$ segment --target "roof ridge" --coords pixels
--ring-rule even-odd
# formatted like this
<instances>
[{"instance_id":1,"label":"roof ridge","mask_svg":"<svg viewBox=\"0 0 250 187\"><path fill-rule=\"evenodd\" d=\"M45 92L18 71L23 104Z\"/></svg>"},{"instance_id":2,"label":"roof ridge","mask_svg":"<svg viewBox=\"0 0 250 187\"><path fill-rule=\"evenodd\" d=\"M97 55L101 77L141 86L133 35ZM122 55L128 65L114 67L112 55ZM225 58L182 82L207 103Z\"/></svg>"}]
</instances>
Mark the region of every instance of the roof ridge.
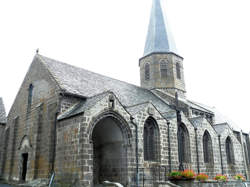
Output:
<instances>
[{"instance_id":1,"label":"roof ridge","mask_svg":"<svg viewBox=\"0 0 250 187\"><path fill-rule=\"evenodd\" d=\"M78 66L72 65L68 63L60 61L57 60L52 58L48 57L45 56L40 54L35 54L41 57L42 58L46 58L54 61L55 62L70 66L76 68L81 69L85 71L87 71L91 73L95 73L94 74L102 76L106 78L121 82L134 86L141 89L148 90L150 90L142 87L128 82L114 78L98 73L94 72L95 71L88 70L84 68ZM43 63L45 64L47 63L43 60ZM47 68L50 69L47 66L46 64L46 69ZM51 74L54 76L52 72Z\"/></svg>"}]
</instances>

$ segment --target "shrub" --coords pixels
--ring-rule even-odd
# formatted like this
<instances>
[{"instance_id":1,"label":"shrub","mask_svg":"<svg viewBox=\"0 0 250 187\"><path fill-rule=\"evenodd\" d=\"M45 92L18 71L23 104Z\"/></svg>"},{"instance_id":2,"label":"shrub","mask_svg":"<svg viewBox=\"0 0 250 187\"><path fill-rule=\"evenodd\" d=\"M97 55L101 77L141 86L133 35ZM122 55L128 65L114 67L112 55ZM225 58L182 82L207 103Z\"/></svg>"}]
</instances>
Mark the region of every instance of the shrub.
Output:
<instances>
[{"instance_id":1,"label":"shrub","mask_svg":"<svg viewBox=\"0 0 250 187\"><path fill-rule=\"evenodd\" d=\"M227 181L227 176L219 174L217 174L214 178L215 180L220 181L225 181L223 182Z\"/></svg>"},{"instance_id":2,"label":"shrub","mask_svg":"<svg viewBox=\"0 0 250 187\"><path fill-rule=\"evenodd\" d=\"M208 175L204 174L206 173L201 173L197 175L196 176L196 180L203 181L205 181L209 178Z\"/></svg>"},{"instance_id":3,"label":"shrub","mask_svg":"<svg viewBox=\"0 0 250 187\"><path fill-rule=\"evenodd\" d=\"M177 179L181 179L182 177L182 173L179 171L173 171L169 174L170 178Z\"/></svg>"},{"instance_id":4,"label":"shrub","mask_svg":"<svg viewBox=\"0 0 250 187\"><path fill-rule=\"evenodd\" d=\"M185 169L187 170L185 170L180 174L185 178L190 179L194 178L195 174L193 170Z\"/></svg>"},{"instance_id":5,"label":"shrub","mask_svg":"<svg viewBox=\"0 0 250 187\"><path fill-rule=\"evenodd\" d=\"M240 174L238 174L234 176L234 178L235 180L244 181L246 180L244 176Z\"/></svg>"}]
</instances>

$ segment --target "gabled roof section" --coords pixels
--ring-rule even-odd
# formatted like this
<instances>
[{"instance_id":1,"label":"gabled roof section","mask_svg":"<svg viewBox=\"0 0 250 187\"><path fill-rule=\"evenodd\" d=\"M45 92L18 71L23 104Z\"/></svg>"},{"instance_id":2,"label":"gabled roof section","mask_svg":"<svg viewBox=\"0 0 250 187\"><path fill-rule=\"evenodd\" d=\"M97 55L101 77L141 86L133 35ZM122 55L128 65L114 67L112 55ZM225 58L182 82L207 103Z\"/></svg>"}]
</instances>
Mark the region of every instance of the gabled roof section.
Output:
<instances>
[{"instance_id":1,"label":"gabled roof section","mask_svg":"<svg viewBox=\"0 0 250 187\"><path fill-rule=\"evenodd\" d=\"M58 120L66 119L71 117L82 113L93 106L99 101L105 97L105 96L109 94L109 92L104 92L106 93L99 94L95 96L85 99L87 100L81 101L82 102L76 104L67 110L63 113L58 116Z\"/></svg>"},{"instance_id":2,"label":"gabled roof section","mask_svg":"<svg viewBox=\"0 0 250 187\"><path fill-rule=\"evenodd\" d=\"M150 21L148 29L147 37L145 46L144 51L144 55L142 56L146 56L152 53L168 53L172 52L173 53L178 54L177 51L175 43L167 22L166 12L165 8L166 4L166 0L153 0L153 3L151 13Z\"/></svg>"},{"instance_id":3,"label":"gabled roof section","mask_svg":"<svg viewBox=\"0 0 250 187\"><path fill-rule=\"evenodd\" d=\"M231 129L229 125L227 123L223 123L221 124L217 124L213 126L215 130L218 134L222 134L226 129Z\"/></svg>"},{"instance_id":4,"label":"gabled roof section","mask_svg":"<svg viewBox=\"0 0 250 187\"><path fill-rule=\"evenodd\" d=\"M199 116L200 117L189 118L189 120L195 128L196 128L202 125L204 118Z\"/></svg>"},{"instance_id":5,"label":"gabled roof section","mask_svg":"<svg viewBox=\"0 0 250 187\"><path fill-rule=\"evenodd\" d=\"M7 121L5 109L3 101L3 100L0 96L0 124L5 124Z\"/></svg>"},{"instance_id":6,"label":"gabled roof section","mask_svg":"<svg viewBox=\"0 0 250 187\"><path fill-rule=\"evenodd\" d=\"M41 55L39 55L40 60L44 63L47 68L59 85L61 89L67 93L77 95L82 97L89 98L97 95L101 93L109 91L114 93L117 97L123 106L127 107L142 103L149 102L153 103L156 108L162 113L167 112L171 110L169 106L160 99L153 94L150 90L140 87L121 81L111 78L80 68L64 63L57 61Z\"/></svg>"}]
</instances>

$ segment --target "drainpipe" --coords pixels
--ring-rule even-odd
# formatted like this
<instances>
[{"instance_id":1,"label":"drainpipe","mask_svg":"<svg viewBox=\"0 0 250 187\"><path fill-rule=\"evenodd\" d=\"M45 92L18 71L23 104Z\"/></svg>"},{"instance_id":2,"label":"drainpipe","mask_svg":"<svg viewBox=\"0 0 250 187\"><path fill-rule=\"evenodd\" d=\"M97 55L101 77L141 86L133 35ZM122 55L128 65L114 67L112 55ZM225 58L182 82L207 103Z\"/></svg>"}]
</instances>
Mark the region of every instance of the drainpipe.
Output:
<instances>
[{"instance_id":1,"label":"drainpipe","mask_svg":"<svg viewBox=\"0 0 250 187\"><path fill-rule=\"evenodd\" d=\"M221 166L222 174L224 174L223 163L222 156L221 143L221 135L218 135L219 145L220 152L221 162Z\"/></svg>"},{"instance_id":2,"label":"drainpipe","mask_svg":"<svg viewBox=\"0 0 250 187\"><path fill-rule=\"evenodd\" d=\"M168 129L168 147L169 161L169 174L172 170L171 161L171 149L170 134L170 123L171 122L167 121Z\"/></svg>"},{"instance_id":3,"label":"drainpipe","mask_svg":"<svg viewBox=\"0 0 250 187\"><path fill-rule=\"evenodd\" d=\"M62 98L64 95L63 91L62 93L59 94L58 104L56 114L55 112L54 127L53 136L54 136L52 144L53 144L52 157L52 162L51 173L51 177L55 172L54 170L55 166L56 150L57 133L57 119L58 115L60 112Z\"/></svg>"},{"instance_id":4,"label":"drainpipe","mask_svg":"<svg viewBox=\"0 0 250 187\"><path fill-rule=\"evenodd\" d=\"M131 115L130 120L132 124L135 128L136 132L136 140L135 138L136 149L135 153L136 155L136 187L139 187L139 165L138 150L138 126L134 121L134 119Z\"/></svg>"},{"instance_id":5,"label":"drainpipe","mask_svg":"<svg viewBox=\"0 0 250 187\"><path fill-rule=\"evenodd\" d=\"M195 135L196 147L197 161L197 166L198 174L200 174L200 170L199 159L199 155L198 144L197 131L197 127L195 127Z\"/></svg>"},{"instance_id":6,"label":"drainpipe","mask_svg":"<svg viewBox=\"0 0 250 187\"><path fill-rule=\"evenodd\" d=\"M54 136L53 141L53 148L52 155L53 153L52 161L51 176L54 172L55 161L56 153L56 146L57 132L56 133L57 129L57 120L58 112L55 113L54 129L53 136Z\"/></svg>"}]
</instances>

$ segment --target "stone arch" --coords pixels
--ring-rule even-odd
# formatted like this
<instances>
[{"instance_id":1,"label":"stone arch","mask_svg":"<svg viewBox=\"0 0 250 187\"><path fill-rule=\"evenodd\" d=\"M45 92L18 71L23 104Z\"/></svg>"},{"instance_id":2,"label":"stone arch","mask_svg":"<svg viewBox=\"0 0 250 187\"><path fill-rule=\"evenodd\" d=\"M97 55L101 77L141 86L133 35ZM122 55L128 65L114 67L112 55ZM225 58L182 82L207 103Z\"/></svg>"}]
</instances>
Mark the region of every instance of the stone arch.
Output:
<instances>
[{"instance_id":1,"label":"stone arch","mask_svg":"<svg viewBox=\"0 0 250 187\"><path fill-rule=\"evenodd\" d=\"M189 133L187 128L185 124L183 123L182 122L178 128L177 136L178 142L178 152L179 162L190 163L191 160L190 143Z\"/></svg>"},{"instance_id":2,"label":"stone arch","mask_svg":"<svg viewBox=\"0 0 250 187\"><path fill-rule=\"evenodd\" d=\"M159 161L160 159L160 134L159 127L156 121L153 117L152 118L151 116L147 118L144 124L143 136L144 154L144 160L149 161Z\"/></svg>"},{"instance_id":3,"label":"stone arch","mask_svg":"<svg viewBox=\"0 0 250 187\"><path fill-rule=\"evenodd\" d=\"M230 136L228 136L225 141L225 146L227 161L228 164L234 164L234 154L233 149L234 151L233 146L233 144Z\"/></svg>"},{"instance_id":4,"label":"stone arch","mask_svg":"<svg viewBox=\"0 0 250 187\"><path fill-rule=\"evenodd\" d=\"M128 173L127 169L128 167L127 150L130 144L131 132L128 124L124 118L119 114L111 110L109 110L100 114L93 119L88 130L89 134L89 140L92 145L93 155L93 181L94 185L99 184L106 180L115 182L119 182L123 184L127 184L127 179Z\"/></svg>"},{"instance_id":5,"label":"stone arch","mask_svg":"<svg viewBox=\"0 0 250 187\"><path fill-rule=\"evenodd\" d=\"M212 163L213 161L213 150L212 141L210 133L206 130L205 129L205 133L204 131L202 142L203 142L203 151L204 159L204 163Z\"/></svg>"},{"instance_id":6,"label":"stone arch","mask_svg":"<svg viewBox=\"0 0 250 187\"><path fill-rule=\"evenodd\" d=\"M125 142L125 143L128 147L130 144L130 140L132 136L132 132L129 126L129 125L125 119L118 113L112 110L106 110L108 111L104 111L92 119L87 130L87 132L89 135L89 142L92 143L92 137L93 131L95 127L98 123L99 122L104 119L108 117L109 117L113 118L117 123L118 121L118 125L122 132Z\"/></svg>"},{"instance_id":7,"label":"stone arch","mask_svg":"<svg viewBox=\"0 0 250 187\"><path fill-rule=\"evenodd\" d=\"M27 150L27 151L32 148L32 146L30 142L29 137L26 135L24 135L21 140L19 146L20 147L17 149L22 150L24 151Z\"/></svg>"}]
</instances>

